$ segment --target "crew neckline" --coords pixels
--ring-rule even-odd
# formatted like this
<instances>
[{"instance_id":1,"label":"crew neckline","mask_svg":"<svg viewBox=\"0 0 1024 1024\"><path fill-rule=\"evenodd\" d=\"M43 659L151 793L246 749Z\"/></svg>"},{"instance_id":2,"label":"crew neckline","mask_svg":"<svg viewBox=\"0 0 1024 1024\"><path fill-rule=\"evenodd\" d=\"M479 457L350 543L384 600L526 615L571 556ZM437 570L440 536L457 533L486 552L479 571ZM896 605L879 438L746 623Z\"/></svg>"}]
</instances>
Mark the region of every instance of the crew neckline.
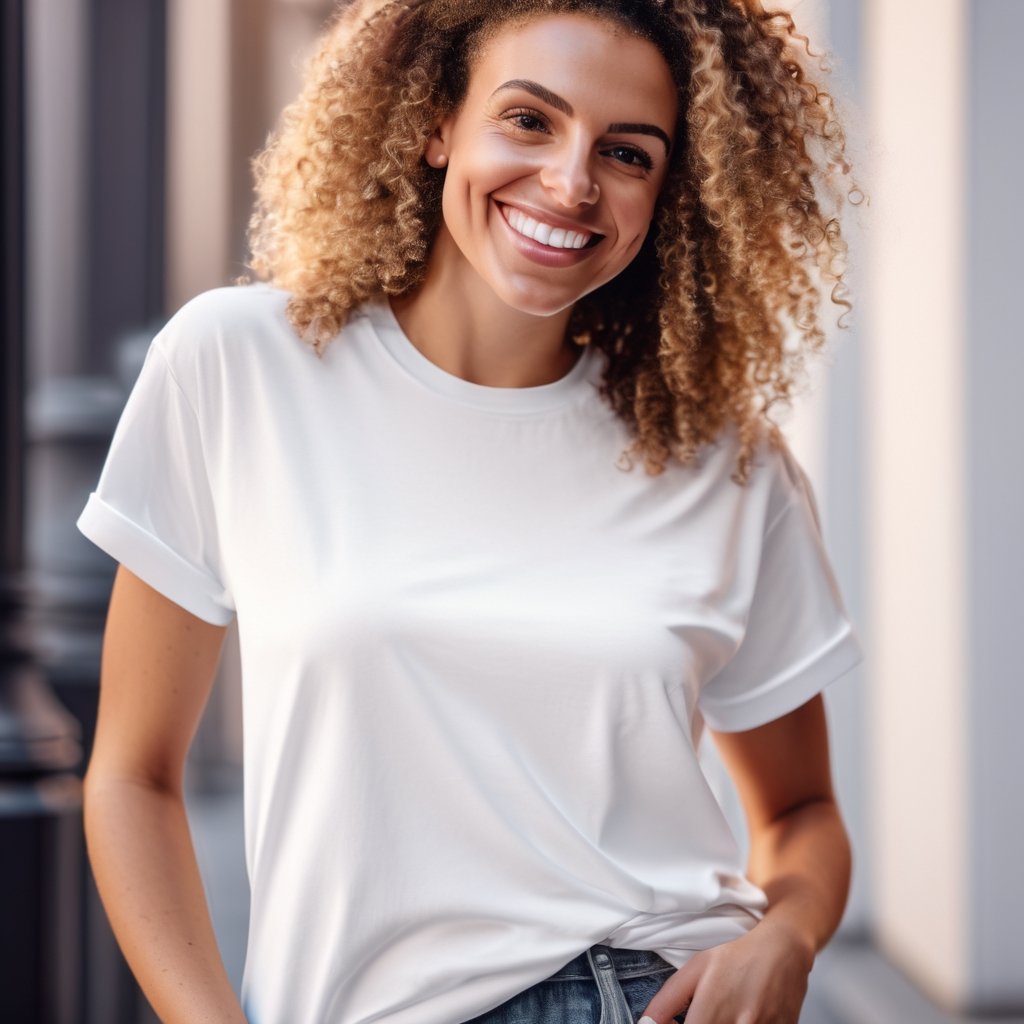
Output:
<instances>
[{"instance_id":1,"label":"crew neckline","mask_svg":"<svg viewBox=\"0 0 1024 1024\"><path fill-rule=\"evenodd\" d=\"M422 385L442 397L463 405L486 411L516 414L545 412L560 408L585 389L596 365L595 352L590 346L585 346L576 362L564 376L548 384L523 387L495 387L472 382L446 371L426 357L407 336L396 318L387 298L366 304L364 310L383 348L405 371Z\"/></svg>"}]
</instances>

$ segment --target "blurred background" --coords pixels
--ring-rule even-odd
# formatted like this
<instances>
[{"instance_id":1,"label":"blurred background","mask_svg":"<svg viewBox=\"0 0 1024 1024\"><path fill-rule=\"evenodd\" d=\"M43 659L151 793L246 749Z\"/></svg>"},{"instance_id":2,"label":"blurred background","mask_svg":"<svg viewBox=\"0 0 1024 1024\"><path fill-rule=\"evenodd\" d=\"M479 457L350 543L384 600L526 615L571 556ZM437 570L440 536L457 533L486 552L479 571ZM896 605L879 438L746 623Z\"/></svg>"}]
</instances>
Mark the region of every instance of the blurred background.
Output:
<instances>
[{"instance_id":1,"label":"blurred background","mask_svg":"<svg viewBox=\"0 0 1024 1024\"><path fill-rule=\"evenodd\" d=\"M914 1024L991 1019L1024 1021L1024 683L1018 644L1024 624L1024 432L1019 425L1024 361L1019 306L1024 208L1021 199L1024 3L1014 0L791 0L797 23L829 54L835 92L848 120L859 182L871 199L846 217L856 307L851 329L839 332L786 429L816 488L828 547L867 654L864 665L827 691L838 791L855 847L855 884L842 930L814 969L804 1024ZM0 1021L16 1024L135 1024L152 1019L113 943L84 862L80 829L80 778L94 726L103 620L115 566L73 527L96 479L121 408L155 329L189 297L243 274L251 187L249 161L298 84L302 61L332 5L324 0L1 0L3 309L0 612ZM190 758L190 815L218 937L236 986L244 958L247 888L241 838L239 674L234 637L229 635L216 688ZM707 764L733 817L736 803L710 750Z\"/></svg>"}]
</instances>

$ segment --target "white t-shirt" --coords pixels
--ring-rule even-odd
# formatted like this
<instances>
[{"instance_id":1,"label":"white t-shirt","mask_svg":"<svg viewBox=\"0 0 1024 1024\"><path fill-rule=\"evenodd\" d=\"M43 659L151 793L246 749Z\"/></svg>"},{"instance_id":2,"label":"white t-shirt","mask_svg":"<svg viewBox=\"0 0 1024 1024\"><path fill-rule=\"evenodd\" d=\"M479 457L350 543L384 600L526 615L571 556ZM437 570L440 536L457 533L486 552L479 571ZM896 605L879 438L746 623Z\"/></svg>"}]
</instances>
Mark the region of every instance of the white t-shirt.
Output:
<instances>
[{"instance_id":1,"label":"white t-shirt","mask_svg":"<svg viewBox=\"0 0 1024 1024\"><path fill-rule=\"evenodd\" d=\"M678 967L695 951L741 936L760 919L765 895L743 877L738 848L695 756L703 720L721 730L747 730L797 708L857 662L859 653L823 549L807 481L787 452L764 448L745 488L732 482L736 450L731 436L710 448L698 469L673 464L658 478L616 466L628 430L597 393L604 356L592 348L555 384L497 389L465 381L433 365L403 334L386 301L364 307L318 360L285 319L286 294L263 285L210 291L186 305L153 342L78 527L139 577L200 618L223 625L238 616L243 675L246 857L253 901L242 1001L253 1024L455 1024L480 1014L548 976L593 943L654 950Z\"/></svg>"}]
</instances>

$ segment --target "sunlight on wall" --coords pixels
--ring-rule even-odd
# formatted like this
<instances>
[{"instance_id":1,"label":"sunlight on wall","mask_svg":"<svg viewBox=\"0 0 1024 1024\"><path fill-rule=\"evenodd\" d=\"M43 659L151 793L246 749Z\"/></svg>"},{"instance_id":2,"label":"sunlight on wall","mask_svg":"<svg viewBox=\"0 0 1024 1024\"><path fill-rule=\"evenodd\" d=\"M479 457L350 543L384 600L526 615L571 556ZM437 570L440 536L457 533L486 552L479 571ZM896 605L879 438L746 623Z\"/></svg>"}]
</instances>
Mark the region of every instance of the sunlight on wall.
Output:
<instances>
[{"instance_id":1,"label":"sunlight on wall","mask_svg":"<svg viewBox=\"0 0 1024 1024\"><path fill-rule=\"evenodd\" d=\"M886 951L944 1001L957 1003L966 987L966 876L965 583L963 411L964 330L963 113L965 82L964 17L961 0L872 0L868 5L868 107L877 147L872 186L872 253L868 279L870 302L867 336L868 458L872 480L869 526L872 652L871 697L876 934Z\"/></svg>"},{"instance_id":2,"label":"sunlight on wall","mask_svg":"<svg viewBox=\"0 0 1024 1024\"><path fill-rule=\"evenodd\" d=\"M168 8L168 215L167 306L172 311L203 290L225 283L228 273L228 212L230 208L228 157L231 136L229 92L230 60L230 5L228 0L176 0Z\"/></svg>"}]
</instances>

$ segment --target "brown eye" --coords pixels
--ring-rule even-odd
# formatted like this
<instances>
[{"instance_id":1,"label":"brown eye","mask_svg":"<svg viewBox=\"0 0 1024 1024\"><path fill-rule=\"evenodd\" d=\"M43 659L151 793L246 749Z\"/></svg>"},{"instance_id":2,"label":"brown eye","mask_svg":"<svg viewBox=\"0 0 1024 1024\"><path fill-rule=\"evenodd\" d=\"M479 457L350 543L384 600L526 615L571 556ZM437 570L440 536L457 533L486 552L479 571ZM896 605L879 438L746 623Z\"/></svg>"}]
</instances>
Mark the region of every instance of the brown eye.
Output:
<instances>
[{"instance_id":1,"label":"brown eye","mask_svg":"<svg viewBox=\"0 0 1024 1024\"><path fill-rule=\"evenodd\" d=\"M643 150L629 146L615 146L605 152L615 159L629 166L637 166L649 171L653 169L653 162L650 156Z\"/></svg>"},{"instance_id":2,"label":"brown eye","mask_svg":"<svg viewBox=\"0 0 1024 1024\"><path fill-rule=\"evenodd\" d=\"M523 131L530 132L547 131L546 121L535 111L524 109L509 112L506 116L507 121Z\"/></svg>"}]
</instances>

